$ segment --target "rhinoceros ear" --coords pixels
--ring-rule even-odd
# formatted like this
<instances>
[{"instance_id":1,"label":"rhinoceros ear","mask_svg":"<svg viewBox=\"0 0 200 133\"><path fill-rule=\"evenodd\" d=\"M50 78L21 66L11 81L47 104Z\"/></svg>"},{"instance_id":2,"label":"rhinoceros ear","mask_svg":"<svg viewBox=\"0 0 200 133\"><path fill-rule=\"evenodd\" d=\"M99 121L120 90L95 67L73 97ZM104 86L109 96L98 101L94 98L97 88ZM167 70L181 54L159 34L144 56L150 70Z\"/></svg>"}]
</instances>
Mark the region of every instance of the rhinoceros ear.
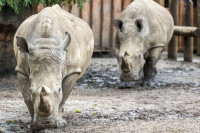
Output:
<instances>
[{"instance_id":1,"label":"rhinoceros ear","mask_svg":"<svg viewBox=\"0 0 200 133\"><path fill-rule=\"evenodd\" d=\"M121 30L122 32L123 26L123 22L121 20L117 19L114 20L114 25L116 28Z\"/></svg>"},{"instance_id":2,"label":"rhinoceros ear","mask_svg":"<svg viewBox=\"0 0 200 133\"><path fill-rule=\"evenodd\" d=\"M28 44L26 40L24 39L26 38L16 36L17 41L17 45L20 51L25 53L29 53L28 46Z\"/></svg>"},{"instance_id":3,"label":"rhinoceros ear","mask_svg":"<svg viewBox=\"0 0 200 133\"><path fill-rule=\"evenodd\" d=\"M71 40L71 38L68 32L65 32L65 39L64 39L62 44L61 45L62 48L65 49L66 49L69 44L70 44Z\"/></svg>"}]
</instances>

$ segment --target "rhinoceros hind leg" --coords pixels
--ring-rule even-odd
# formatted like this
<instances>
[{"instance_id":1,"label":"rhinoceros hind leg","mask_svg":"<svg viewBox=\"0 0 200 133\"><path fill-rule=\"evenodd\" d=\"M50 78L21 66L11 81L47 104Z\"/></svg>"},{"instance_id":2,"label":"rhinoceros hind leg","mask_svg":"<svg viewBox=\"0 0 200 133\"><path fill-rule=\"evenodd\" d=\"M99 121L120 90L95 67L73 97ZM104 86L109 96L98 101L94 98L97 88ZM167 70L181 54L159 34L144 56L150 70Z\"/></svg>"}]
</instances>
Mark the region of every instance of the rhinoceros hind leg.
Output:
<instances>
[{"instance_id":1,"label":"rhinoceros hind leg","mask_svg":"<svg viewBox=\"0 0 200 133\"><path fill-rule=\"evenodd\" d=\"M146 87L151 87L155 86L155 77L157 73L156 65L158 61L163 50L163 47L157 47L159 48L154 48L149 51L149 55L146 60L144 67L144 79L142 85Z\"/></svg>"},{"instance_id":2,"label":"rhinoceros hind leg","mask_svg":"<svg viewBox=\"0 0 200 133\"><path fill-rule=\"evenodd\" d=\"M23 97L28 109L30 114L31 114L32 121L33 121L34 113L34 109L33 104L31 100L30 88L31 84L30 86L30 81L28 77L29 76L26 76L20 73L17 73L17 77L19 85L19 88L21 92Z\"/></svg>"}]
</instances>

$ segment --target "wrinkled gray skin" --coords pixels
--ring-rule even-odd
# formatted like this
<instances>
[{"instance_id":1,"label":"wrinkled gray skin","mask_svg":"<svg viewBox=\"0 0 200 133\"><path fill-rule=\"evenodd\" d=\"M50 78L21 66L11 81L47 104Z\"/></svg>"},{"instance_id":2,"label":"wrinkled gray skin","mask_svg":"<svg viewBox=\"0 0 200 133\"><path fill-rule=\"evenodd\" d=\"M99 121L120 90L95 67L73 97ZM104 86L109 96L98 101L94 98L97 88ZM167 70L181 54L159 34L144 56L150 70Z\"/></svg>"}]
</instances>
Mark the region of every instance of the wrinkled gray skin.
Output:
<instances>
[{"instance_id":1,"label":"wrinkled gray skin","mask_svg":"<svg viewBox=\"0 0 200 133\"><path fill-rule=\"evenodd\" d=\"M62 118L62 108L72 89L77 80L82 76L92 56L94 45L93 33L87 23L60 8L57 4L54 6L43 9L40 13L32 16L25 20L18 29L14 38L14 50L17 61L17 65L16 69L19 86L25 102L31 115L33 123L32 128L34 130L49 128L63 127L67 123Z\"/></svg>"},{"instance_id":2,"label":"wrinkled gray skin","mask_svg":"<svg viewBox=\"0 0 200 133\"><path fill-rule=\"evenodd\" d=\"M156 64L159 59L162 52L165 46L167 46L172 37L174 24L173 19L170 13L164 8L152 0L134 0L122 13L119 19L115 20L114 24L117 29L115 40L115 50L118 60L120 68L121 73L120 77L121 81L131 81L138 80L143 77L142 74L144 71L143 86L153 86L156 73L157 73L156 68Z\"/></svg>"}]
</instances>

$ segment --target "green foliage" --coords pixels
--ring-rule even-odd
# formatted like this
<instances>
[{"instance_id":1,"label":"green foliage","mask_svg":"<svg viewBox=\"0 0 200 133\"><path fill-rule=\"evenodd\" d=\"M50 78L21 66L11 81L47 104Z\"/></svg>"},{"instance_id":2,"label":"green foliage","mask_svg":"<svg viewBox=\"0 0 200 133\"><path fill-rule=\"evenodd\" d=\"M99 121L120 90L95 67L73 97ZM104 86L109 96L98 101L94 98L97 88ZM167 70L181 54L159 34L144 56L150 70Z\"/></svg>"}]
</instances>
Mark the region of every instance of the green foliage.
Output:
<instances>
[{"instance_id":1,"label":"green foliage","mask_svg":"<svg viewBox=\"0 0 200 133\"><path fill-rule=\"evenodd\" d=\"M58 4L62 6L63 4L67 4L69 8L72 8L72 6L77 4L77 5L81 10L83 6L83 4L87 1L85 0L0 0L0 11L1 11L3 6L8 6L15 10L16 13L19 13L19 9L21 8L20 5L22 5L26 7L32 6L36 6L41 3L46 7L46 6L50 6L54 4Z\"/></svg>"}]
</instances>

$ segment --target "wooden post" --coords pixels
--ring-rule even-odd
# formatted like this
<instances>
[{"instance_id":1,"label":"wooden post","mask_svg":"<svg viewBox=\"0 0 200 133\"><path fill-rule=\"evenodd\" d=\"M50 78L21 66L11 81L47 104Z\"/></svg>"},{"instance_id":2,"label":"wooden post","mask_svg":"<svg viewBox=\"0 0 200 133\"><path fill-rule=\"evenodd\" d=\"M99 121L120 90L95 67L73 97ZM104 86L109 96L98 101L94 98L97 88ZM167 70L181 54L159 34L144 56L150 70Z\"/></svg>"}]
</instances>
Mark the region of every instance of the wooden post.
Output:
<instances>
[{"instance_id":1,"label":"wooden post","mask_svg":"<svg viewBox=\"0 0 200 133\"><path fill-rule=\"evenodd\" d=\"M115 19L119 19L120 15L122 10L121 9L123 1L121 0L112 0L112 6L113 4L112 9L113 7L112 12L113 10L112 15L113 15L112 18L112 42L113 46L115 42L115 37L116 29L113 24L113 23Z\"/></svg>"},{"instance_id":2,"label":"wooden post","mask_svg":"<svg viewBox=\"0 0 200 133\"><path fill-rule=\"evenodd\" d=\"M197 14L196 12L197 16L197 27L200 28L200 1L198 0L197 1L197 8L196 6L197 10ZM197 50L197 55L200 56L200 38L196 38Z\"/></svg>"},{"instance_id":3,"label":"wooden post","mask_svg":"<svg viewBox=\"0 0 200 133\"><path fill-rule=\"evenodd\" d=\"M112 48L111 38L112 40L111 33L112 28L111 25L111 7L112 1L110 0L103 0L103 4L102 8L103 8L102 28L102 46L104 50L110 50L108 49Z\"/></svg>"},{"instance_id":4,"label":"wooden post","mask_svg":"<svg viewBox=\"0 0 200 133\"><path fill-rule=\"evenodd\" d=\"M193 24L193 2L190 0L185 0L184 3L184 9L185 7L184 14L184 22L185 26L192 26ZM184 61L191 62L193 61L193 38L189 37L184 37Z\"/></svg>"},{"instance_id":5,"label":"wooden post","mask_svg":"<svg viewBox=\"0 0 200 133\"><path fill-rule=\"evenodd\" d=\"M168 49L168 58L170 59L177 60L178 44L178 38L174 36L173 36L169 44ZM171 0L170 5L169 3L170 7L170 11L172 15L174 20L174 24L177 25L178 23L178 0Z\"/></svg>"},{"instance_id":6,"label":"wooden post","mask_svg":"<svg viewBox=\"0 0 200 133\"><path fill-rule=\"evenodd\" d=\"M91 5L91 0L87 0L86 4L85 2L83 9L82 7L81 16L81 18L84 20L91 26L91 18L89 17L91 17L90 13L92 13L91 10L90 6L91 7L90 3Z\"/></svg>"},{"instance_id":7,"label":"wooden post","mask_svg":"<svg viewBox=\"0 0 200 133\"><path fill-rule=\"evenodd\" d=\"M163 6L164 8L165 4L164 0L153 0L158 3L162 6Z\"/></svg>"},{"instance_id":8,"label":"wooden post","mask_svg":"<svg viewBox=\"0 0 200 133\"><path fill-rule=\"evenodd\" d=\"M96 50L101 50L101 27L102 29L101 24L102 26L101 21L101 17L102 19L101 13L101 9L102 3L101 5L101 0L92 0L92 16L93 14L92 19L92 28L95 40L94 38L94 40L95 50L98 51Z\"/></svg>"}]
</instances>

